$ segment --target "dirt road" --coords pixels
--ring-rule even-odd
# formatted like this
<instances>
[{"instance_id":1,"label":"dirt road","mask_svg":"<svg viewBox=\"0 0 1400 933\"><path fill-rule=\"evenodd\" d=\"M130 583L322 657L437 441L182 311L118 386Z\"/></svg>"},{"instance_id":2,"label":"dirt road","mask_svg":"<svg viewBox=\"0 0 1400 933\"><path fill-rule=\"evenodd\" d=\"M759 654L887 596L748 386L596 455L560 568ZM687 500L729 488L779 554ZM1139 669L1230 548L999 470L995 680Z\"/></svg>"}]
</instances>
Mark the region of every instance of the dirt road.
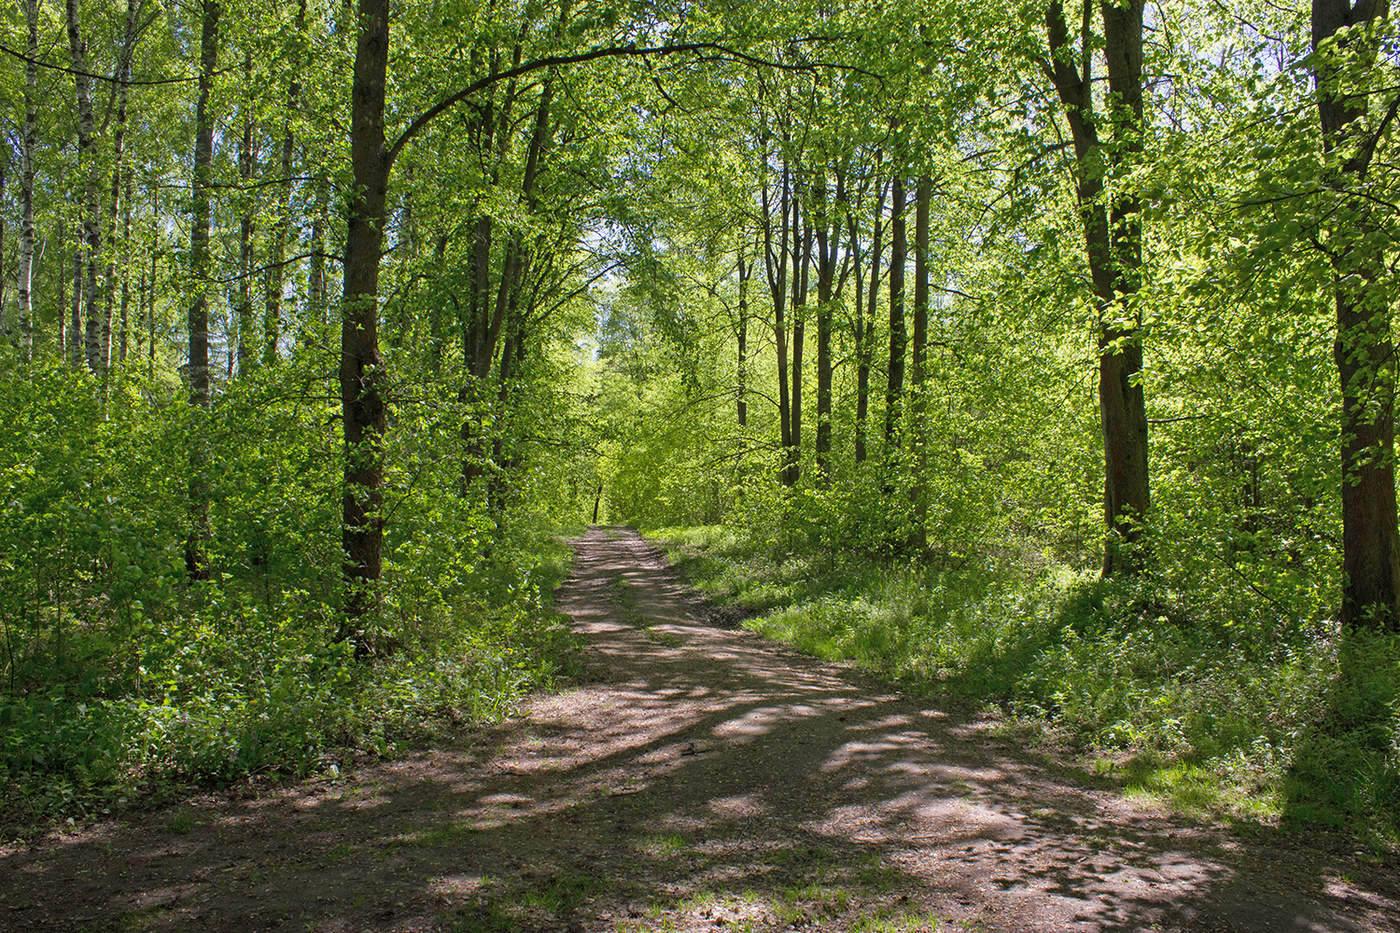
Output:
<instances>
[{"instance_id":1,"label":"dirt road","mask_svg":"<svg viewBox=\"0 0 1400 933\"><path fill-rule=\"evenodd\" d=\"M951 930L1400 930L1400 895L1385 869L1307 848L1282 833L1233 834L1150 811L992 735L989 723L919 705L848 669L803 657L752 635L710 626L703 605L639 536L623 529L594 529L577 541L576 571L557 596L587 644L587 676L572 690L536 698L504 725L331 780L281 787L254 799L206 798L140 817L0 851L0 929L7 930L851 930L876 931Z\"/></svg>"}]
</instances>

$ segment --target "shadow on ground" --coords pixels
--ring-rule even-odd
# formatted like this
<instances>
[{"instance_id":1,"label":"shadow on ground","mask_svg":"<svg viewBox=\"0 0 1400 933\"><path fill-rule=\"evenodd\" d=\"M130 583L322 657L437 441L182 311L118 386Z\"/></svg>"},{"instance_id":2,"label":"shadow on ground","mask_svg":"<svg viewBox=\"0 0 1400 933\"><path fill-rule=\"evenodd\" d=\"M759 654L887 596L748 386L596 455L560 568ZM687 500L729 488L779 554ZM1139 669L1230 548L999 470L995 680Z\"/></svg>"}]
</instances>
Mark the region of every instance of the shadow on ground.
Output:
<instances>
[{"instance_id":1,"label":"shadow on ground","mask_svg":"<svg viewBox=\"0 0 1400 933\"><path fill-rule=\"evenodd\" d=\"M702 624L695 600L657 553L630 530L594 529L578 541L575 573L557 597L589 644L588 676L577 688L531 701L519 719L392 762L363 768L341 782L301 783L248 800L213 799L0 852L0 929L437 930L933 930L1372 930L1400 928L1400 898L1384 870L1351 864L1338 854L1300 849L1285 835L1239 837L1139 809L1104 788L1083 786L1043 757L989 736L988 722L926 709L847 669L798 656L759 638Z\"/></svg>"}]
</instances>

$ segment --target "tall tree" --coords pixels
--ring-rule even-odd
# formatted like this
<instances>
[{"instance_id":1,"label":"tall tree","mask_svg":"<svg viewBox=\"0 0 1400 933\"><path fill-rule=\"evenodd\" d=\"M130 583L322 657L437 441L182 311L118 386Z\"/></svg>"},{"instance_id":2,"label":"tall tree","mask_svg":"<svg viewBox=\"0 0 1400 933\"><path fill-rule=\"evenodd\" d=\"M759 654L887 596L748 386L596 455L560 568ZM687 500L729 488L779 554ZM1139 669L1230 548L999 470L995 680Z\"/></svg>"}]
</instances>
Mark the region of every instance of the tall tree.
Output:
<instances>
[{"instance_id":1,"label":"tall tree","mask_svg":"<svg viewBox=\"0 0 1400 933\"><path fill-rule=\"evenodd\" d=\"M26 361L32 358L34 317L32 294L35 244L34 191L38 142L38 116L37 83L39 45L38 28L39 0L22 0L27 35L24 91L25 115L21 138L22 173L21 178L21 224L18 261L17 294L22 351ZM62 321L62 302L57 313Z\"/></svg>"},{"instance_id":2,"label":"tall tree","mask_svg":"<svg viewBox=\"0 0 1400 933\"><path fill-rule=\"evenodd\" d=\"M905 214L906 198L906 184L902 169L896 166L891 189L891 254L889 272L889 354L888 359L884 435L887 452L892 454L897 448L899 422L901 417L907 337L904 310L904 284L907 255L907 238Z\"/></svg>"},{"instance_id":3,"label":"tall tree","mask_svg":"<svg viewBox=\"0 0 1400 933\"><path fill-rule=\"evenodd\" d=\"M101 297L101 335L100 340L101 370L106 380L110 378L113 342L113 306L115 300L118 256L115 246L121 239L122 195L125 189L124 176L126 169L126 144L132 58L134 54L144 0L127 0L122 40L119 52L116 80L116 120L113 132L113 165L109 202L110 208L108 220L109 242L114 247L109 249Z\"/></svg>"},{"instance_id":4,"label":"tall tree","mask_svg":"<svg viewBox=\"0 0 1400 933\"><path fill-rule=\"evenodd\" d=\"M791 446L791 426L788 385L788 345L785 312L787 295L788 253L789 230L788 216L791 203L790 180L786 165L782 170L777 198L778 218L778 237L775 243L768 164L769 153L766 138L761 141L762 201L760 215L764 241L765 272L772 300L777 369L780 442L784 457ZM779 475L786 484L788 476L785 460Z\"/></svg>"},{"instance_id":5,"label":"tall tree","mask_svg":"<svg viewBox=\"0 0 1400 933\"><path fill-rule=\"evenodd\" d=\"M196 408L195 427L191 443L189 485L189 525L185 550L186 568L191 579L206 579L209 573L208 548L210 536L208 460L202 415L211 403L211 377L209 363L209 317L208 300L210 265L211 191L213 156L214 122L210 107L210 95L217 68L221 6L216 0L201 0L200 59L196 108L191 199L190 284L193 294L188 313L190 404Z\"/></svg>"},{"instance_id":6,"label":"tall tree","mask_svg":"<svg viewBox=\"0 0 1400 933\"><path fill-rule=\"evenodd\" d=\"M867 456L867 440L870 374L874 349L872 334L878 311L878 301L880 292L885 181L879 177L880 155L877 151L874 166L874 186L876 197L873 213L871 246L869 255L870 273L867 298L863 293L858 278L856 292L857 317L856 324L857 384L856 432L854 458L856 462L864 462ZM853 214L851 225L852 250L859 265L859 228ZM863 320L859 310L864 299L867 310Z\"/></svg>"},{"instance_id":7,"label":"tall tree","mask_svg":"<svg viewBox=\"0 0 1400 933\"><path fill-rule=\"evenodd\" d=\"M237 170L240 186L238 285L234 314L237 325L237 361L239 375L245 375L256 365L257 359L253 315L252 281L253 275L256 202L254 197L252 180L256 169L256 129L251 99L242 102L241 133L237 157ZM245 93L251 93L253 64L251 50L245 54L243 65Z\"/></svg>"},{"instance_id":8,"label":"tall tree","mask_svg":"<svg viewBox=\"0 0 1400 933\"><path fill-rule=\"evenodd\" d=\"M292 227L293 166L296 144L296 134L293 116L302 94L301 69L301 43L305 41L307 0L298 0L294 23L296 52L293 56L291 75L288 84L280 154L278 187L280 195L268 243L263 335L263 358L265 363L275 363L278 352L278 343L282 328L282 305L286 276L286 244L291 237Z\"/></svg>"},{"instance_id":9,"label":"tall tree","mask_svg":"<svg viewBox=\"0 0 1400 933\"><path fill-rule=\"evenodd\" d=\"M102 371L102 362L97 285L97 266L101 252L101 230L99 225L98 164L94 147L96 129L91 87L92 79L88 64L88 45L82 34L78 0L66 0L66 21L77 107L78 162L79 172L84 174L84 201L81 216L81 248L75 253L74 278L75 338L80 319L83 332L83 349L88 366L95 375ZM86 316L78 311L80 304Z\"/></svg>"},{"instance_id":10,"label":"tall tree","mask_svg":"<svg viewBox=\"0 0 1400 933\"><path fill-rule=\"evenodd\" d=\"M1375 66L1379 45L1378 28L1388 19L1389 0L1313 0L1311 35L1319 117L1329 176L1323 184L1337 193L1328 254L1332 266L1336 327L1334 353L1342 394L1341 430L1343 587L1341 617L1344 624L1400 628L1400 539L1398 535L1394 459L1396 365L1391 326L1391 296L1384 285L1392 243L1378 233L1377 205L1366 198L1364 189L1379 141L1389 132L1400 107L1400 96L1394 96L1381 116L1368 122L1368 88L1356 89L1356 71L1369 72Z\"/></svg>"},{"instance_id":11,"label":"tall tree","mask_svg":"<svg viewBox=\"0 0 1400 933\"><path fill-rule=\"evenodd\" d=\"M1104 515L1108 530L1102 567L1105 577L1142 565L1141 538L1149 506L1148 429L1143 389L1140 314L1134 301L1141 285L1142 235L1140 203L1128 175L1143 151L1142 37L1144 0L1100 3L1108 78L1108 101L1103 119L1112 132L1109 144L1103 141L1093 99L1092 2L1085 0L1077 52L1072 46L1062 4L1053 0L1045 16L1051 60L1044 67L1063 105L1073 141L1076 163L1076 192L1093 293L1098 305L1099 400L1105 462ZM1112 194L1106 190L1106 179L1110 171L1124 182Z\"/></svg>"},{"instance_id":12,"label":"tall tree","mask_svg":"<svg viewBox=\"0 0 1400 933\"><path fill-rule=\"evenodd\" d=\"M926 528L927 508L926 485L927 455L926 444L928 319L929 315L929 234L932 182L928 174L921 174L916 182L915 195L915 240L912 351L910 382L910 399L911 421L910 440L913 457L910 497L913 508L913 524L909 542L910 548L921 549L926 545Z\"/></svg>"},{"instance_id":13,"label":"tall tree","mask_svg":"<svg viewBox=\"0 0 1400 933\"><path fill-rule=\"evenodd\" d=\"M369 606L368 585L382 577L382 516L383 438L387 420L383 359L378 344L378 294L390 160L386 151L384 117L389 39L389 0L359 0L357 11L358 28L351 94L350 150L354 185L349 197L342 306L341 354L339 375L345 452L344 486L342 503L345 576L351 585L346 613L356 620ZM359 633L349 626L340 635L358 639Z\"/></svg>"}]
</instances>

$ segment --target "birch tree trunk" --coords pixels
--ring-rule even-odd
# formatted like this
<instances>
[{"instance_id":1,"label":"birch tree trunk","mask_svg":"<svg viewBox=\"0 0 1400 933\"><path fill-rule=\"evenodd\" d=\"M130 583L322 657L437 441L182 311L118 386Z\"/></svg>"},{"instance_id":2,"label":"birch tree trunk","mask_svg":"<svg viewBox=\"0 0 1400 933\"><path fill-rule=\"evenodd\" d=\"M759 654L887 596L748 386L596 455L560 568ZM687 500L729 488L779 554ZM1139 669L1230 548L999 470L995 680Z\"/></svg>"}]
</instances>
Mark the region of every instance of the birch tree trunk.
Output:
<instances>
[{"instance_id":1,"label":"birch tree trunk","mask_svg":"<svg viewBox=\"0 0 1400 933\"><path fill-rule=\"evenodd\" d=\"M78 0L66 0L66 21L78 116L78 165L80 173L86 173L81 228L82 247L74 256L74 307L84 334L83 349L89 369L95 374L102 374L102 361L97 284L97 266L101 251L101 232L99 224L98 169L94 149L95 119L91 96L91 82L87 62L87 43L81 36Z\"/></svg>"},{"instance_id":2,"label":"birch tree trunk","mask_svg":"<svg viewBox=\"0 0 1400 933\"><path fill-rule=\"evenodd\" d=\"M37 58L39 53L38 36L38 0L22 0L27 32L24 102L25 116L22 134L21 221L17 283L18 314L23 357L26 362L32 360L34 319L32 294L35 250L34 191L37 147ZM62 305L60 301L59 317L62 321Z\"/></svg>"}]
</instances>

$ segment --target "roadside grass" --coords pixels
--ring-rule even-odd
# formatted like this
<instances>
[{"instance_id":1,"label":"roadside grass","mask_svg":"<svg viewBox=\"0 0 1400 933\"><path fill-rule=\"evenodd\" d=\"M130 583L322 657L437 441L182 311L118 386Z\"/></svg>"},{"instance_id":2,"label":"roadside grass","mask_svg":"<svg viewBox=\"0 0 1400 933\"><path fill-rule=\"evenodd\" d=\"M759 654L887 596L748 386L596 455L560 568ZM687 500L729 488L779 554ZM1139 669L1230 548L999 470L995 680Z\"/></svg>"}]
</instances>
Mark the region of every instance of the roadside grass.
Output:
<instances>
[{"instance_id":1,"label":"roadside grass","mask_svg":"<svg viewBox=\"0 0 1400 933\"><path fill-rule=\"evenodd\" d=\"M368 660L355 657L353 646L289 618L247 613L236 626L223 618L191 619L180 633L164 632L145 649L136 683L110 683L99 661L111 651L99 632L76 628L67 635L70 654L81 655L87 640L94 642L70 683L44 692L0 692L0 831L17 837L37 833L54 818L74 820L116 812L135 801L149 803L176 798L193 786L221 786L253 774L300 776L317 771L336 774L343 759L358 753L392 757L404 742L424 739L465 724L496 721L508 715L522 695L568 676L577 664L578 641L550 605L550 594L570 569L570 551L563 541L547 540L530 556L501 571L508 581L490 593L468 594L455 603L441 602L395 624L410 635L392 639L377 630L366 635L393 646ZM185 832L183 811L172 818L171 832Z\"/></svg>"},{"instance_id":2,"label":"roadside grass","mask_svg":"<svg viewBox=\"0 0 1400 933\"><path fill-rule=\"evenodd\" d=\"M847 555L785 553L748 541L741 530L719 525L648 531L692 584L720 603L735 605L748 619L744 626L822 658L852 661L897 683L906 691L965 706L1000 710L1008 731L1045 742L1068 743L1081 758L1087 776L1110 780L1130 795L1161 801L1183 811L1228 819L1342 830L1383 851L1396 848L1400 832L1400 636L1341 633L1318 622L1212 616L1173 597L1159 580L1109 583L1055 564L1022 574L965 561L950 569Z\"/></svg>"}]
</instances>

